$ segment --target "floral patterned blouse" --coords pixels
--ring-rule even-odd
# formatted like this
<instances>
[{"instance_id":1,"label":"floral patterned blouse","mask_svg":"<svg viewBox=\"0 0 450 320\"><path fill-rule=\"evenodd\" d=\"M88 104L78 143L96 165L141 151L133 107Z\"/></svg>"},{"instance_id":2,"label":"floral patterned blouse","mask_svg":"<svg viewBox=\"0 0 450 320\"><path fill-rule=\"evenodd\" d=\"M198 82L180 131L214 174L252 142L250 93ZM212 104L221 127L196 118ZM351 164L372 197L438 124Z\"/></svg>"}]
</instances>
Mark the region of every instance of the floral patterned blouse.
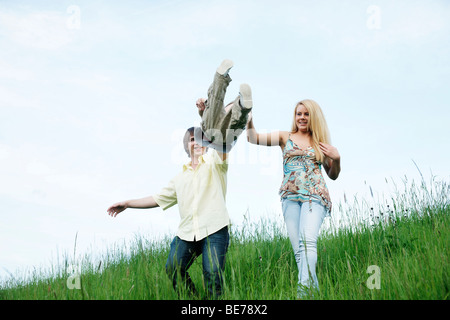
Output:
<instances>
[{"instance_id":1,"label":"floral patterned blouse","mask_svg":"<svg viewBox=\"0 0 450 320\"><path fill-rule=\"evenodd\" d=\"M305 202L310 202L313 200L320 201L326 209L328 214L330 214L332 205L327 186L321 171L322 167L322 163L316 160L315 156L315 152L313 148L309 147L304 151L294 143L290 136L283 151L283 163L284 175L281 187L279 193L282 199Z\"/></svg>"}]
</instances>

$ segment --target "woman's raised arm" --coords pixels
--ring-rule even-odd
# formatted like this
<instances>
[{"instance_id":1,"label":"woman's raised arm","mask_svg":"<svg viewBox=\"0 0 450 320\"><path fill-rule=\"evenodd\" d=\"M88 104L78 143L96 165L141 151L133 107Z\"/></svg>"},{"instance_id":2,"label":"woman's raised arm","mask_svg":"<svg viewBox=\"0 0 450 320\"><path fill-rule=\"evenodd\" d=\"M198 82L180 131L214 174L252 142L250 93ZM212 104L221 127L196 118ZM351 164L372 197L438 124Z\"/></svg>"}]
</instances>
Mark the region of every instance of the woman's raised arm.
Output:
<instances>
[{"instance_id":1,"label":"woman's raised arm","mask_svg":"<svg viewBox=\"0 0 450 320\"><path fill-rule=\"evenodd\" d=\"M268 133L258 133L255 128L253 122L252 116L250 114L249 120L247 124L247 139L250 143L259 145L270 146L279 146L283 148L286 142L288 136L288 132L279 131Z\"/></svg>"}]
</instances>

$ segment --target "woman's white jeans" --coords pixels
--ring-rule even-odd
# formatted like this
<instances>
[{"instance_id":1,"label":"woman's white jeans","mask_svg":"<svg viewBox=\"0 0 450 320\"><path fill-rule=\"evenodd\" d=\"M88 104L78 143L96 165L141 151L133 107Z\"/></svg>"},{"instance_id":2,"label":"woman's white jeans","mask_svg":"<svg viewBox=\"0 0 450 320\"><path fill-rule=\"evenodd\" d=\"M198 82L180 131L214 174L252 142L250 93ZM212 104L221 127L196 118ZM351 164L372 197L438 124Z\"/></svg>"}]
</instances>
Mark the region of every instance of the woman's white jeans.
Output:
<instances>
[{"instance_id":1,"label":"woman's white jeans","mask_svg":"<svg viewBox=\"0 0 450 320\"><path fill-rule=\"evenodd\" d=\"M306 202L295 201L284 199L282 201L282 208L287 230L293 249L298 269L298 295L299 297L307 293L309 288L318 290L318 282L316 274L317 252L317 240L322 223L326 214L326 209L322 204L316 201Z\"/></svg>"}]
</instances>

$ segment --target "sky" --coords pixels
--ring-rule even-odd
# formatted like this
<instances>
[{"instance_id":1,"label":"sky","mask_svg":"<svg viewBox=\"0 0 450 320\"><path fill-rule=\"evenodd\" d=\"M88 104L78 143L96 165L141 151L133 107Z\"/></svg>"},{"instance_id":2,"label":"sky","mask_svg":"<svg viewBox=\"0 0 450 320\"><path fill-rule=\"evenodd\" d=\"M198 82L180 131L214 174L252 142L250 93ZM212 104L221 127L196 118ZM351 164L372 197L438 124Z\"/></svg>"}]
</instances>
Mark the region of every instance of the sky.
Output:
<instances>
[{"instance_id":1,"label":"sky","mask_svg":"<svg viewBox=\"0 0 450 320\"><path fill-rule=\"evenodd\" d=\"M241 83L250 83L253 94L253 120L259 132L289 131L296 102L309 98L319 103L327 119L333 145L340 151L342 172L336 181L325 178L335 207L331 215L339 215L336 204L353 197L367 197L370 189L380 199L394 190L390 182L433 177L448 181L450 94L450 5L448 1L379 0L213 1L209 0L157 1L24 1L0 0L0 279L55 264L61 255L97 253L119 243L130 243L138 234L154 240L174 236L179 222L178 208L143 210L130 209L113 219L105 211L114 202L155 194L171 180L188 160L181 143L186 128L200 124L195 101L206 94L217 67L224 58L234 60L226 101L236 98ZM266 217L282 222L281 207L278 191L282 176L282 161L280 148L250 145L242 135L229 157L227 207L234 227Z\"/></svg>"}]
</instances>

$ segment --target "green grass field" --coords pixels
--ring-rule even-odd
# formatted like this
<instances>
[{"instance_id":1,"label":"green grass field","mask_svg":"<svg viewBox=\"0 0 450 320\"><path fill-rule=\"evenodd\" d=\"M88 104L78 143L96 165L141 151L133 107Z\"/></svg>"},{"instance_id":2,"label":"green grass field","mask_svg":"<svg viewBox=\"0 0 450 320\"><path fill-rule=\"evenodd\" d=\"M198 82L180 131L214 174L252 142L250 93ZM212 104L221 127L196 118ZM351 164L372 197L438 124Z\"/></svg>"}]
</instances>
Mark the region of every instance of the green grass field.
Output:
<instances>
[{"instance_id":1,"label":"green grass field","mask_svg":"<svg viewBox=\"0 0 450 320\"><path fill-rule=\"evenodd\" d=\"M388 204L383 200L375 206L366 201L357 200L339 205L342 218L339 223L331 221L322 231L318 243L318 258L317 273L321 290L306 298L320 300L365 299L416 299L449 300L449 244L450 188L447 183L433 181L429 187L424 183L418 184L405 182L405 188L390 198ZM0 299L6 300L29 299L37 300L56 299L199 299L206 293L202 285L201 259L197 259L189 271L199 293L199 297L192 297L183 291L175 292L164 270L171 238L155 243L139 237L125 249L116 246L94 263L88 256L76 263L81 269L78 290L76 281L69 281L77 276L69 266L75 263L66 257L61 266L56 266L51 270L36 271L23 279L13 278L3 283L0 292ZM256 299L296 299L297 270L291 246L282 222L264 219L257 223L248 223L244 229L239 230L231 229L231 240L226 262L225 277L225 290L221 299L239 300Z\"/></svg>"}]
</instances>

